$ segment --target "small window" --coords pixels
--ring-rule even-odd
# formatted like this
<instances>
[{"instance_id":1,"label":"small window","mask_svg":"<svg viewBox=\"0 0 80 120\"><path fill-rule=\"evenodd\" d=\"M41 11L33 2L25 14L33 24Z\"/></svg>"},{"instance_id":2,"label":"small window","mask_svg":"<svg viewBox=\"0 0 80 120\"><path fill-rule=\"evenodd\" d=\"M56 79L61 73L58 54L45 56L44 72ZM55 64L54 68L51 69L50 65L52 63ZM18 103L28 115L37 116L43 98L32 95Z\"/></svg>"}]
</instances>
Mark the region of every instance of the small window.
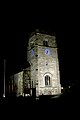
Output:
<instances>
[{"instance_id":1,"label":"small window","mask_svg":"<svg viewBox=\"0 0 80 120\"><path fill-rule=\"evenodd\" d=\"M48 41L43 41L43 46L48 46Z\"/></svg>"},{"instance_id":2,"label":"small window","mask_svg":"<svg viewBox=\"0 0 80 120\"><path fill-rule=\"evenodd\" d=\"M50 85L50 76L46 75L45 78L45 83L46 87L48 85Z\"/></svg>"},{"instance_id":3,"label":"small window","mask_svg":"<svg viewBox=\"0 0 80 120\"><path fill-rule=\"evenodd\" d=\"M38 55L34 55L37 57L38 57Z\"/></svg>"}]
</instances>

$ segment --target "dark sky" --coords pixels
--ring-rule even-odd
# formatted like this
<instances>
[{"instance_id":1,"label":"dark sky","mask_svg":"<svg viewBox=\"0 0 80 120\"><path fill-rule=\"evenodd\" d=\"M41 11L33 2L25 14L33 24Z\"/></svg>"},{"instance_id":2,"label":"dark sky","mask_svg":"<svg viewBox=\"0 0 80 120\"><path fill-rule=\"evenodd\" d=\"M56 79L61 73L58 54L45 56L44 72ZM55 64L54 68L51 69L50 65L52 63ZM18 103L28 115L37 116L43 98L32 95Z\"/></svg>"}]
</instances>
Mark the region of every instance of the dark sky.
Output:
<instances>
[{"instance_id":1,"label":"dark sky","mask_svg":"<svg viewBox=\"0 0 80 120\"><path fill-rule=\"evenodd\" d=\"M18 70L20 70L20 68L25 68L27 65L26 60L26 53L27 49L28 37L32 31L33 32L36 29L44 30L50 32L54 32L56 33L58 48L59 46L59 56L60 64L61 76L61 80L63 84L67 84L76 80L77 79L78 69L77 71L78 61L78 44L79 36L78 29L77 27L79 26L78 21L77 15L73 12L71 11L65 11L61 10L61 11L56 8L57 9L41 9L41 7L37 7L34 11L34 7L31 9L31 6L29 7L28 8L23 6L24 8L24 10L12 7L13 6L9 6L9 8L2 8L1 11L0 31L0 67L0 83L3 79L3 60L6 59L6 74L8 75ZM73 19L76 18L76 20Z\"/></svg>"}]
</instances>

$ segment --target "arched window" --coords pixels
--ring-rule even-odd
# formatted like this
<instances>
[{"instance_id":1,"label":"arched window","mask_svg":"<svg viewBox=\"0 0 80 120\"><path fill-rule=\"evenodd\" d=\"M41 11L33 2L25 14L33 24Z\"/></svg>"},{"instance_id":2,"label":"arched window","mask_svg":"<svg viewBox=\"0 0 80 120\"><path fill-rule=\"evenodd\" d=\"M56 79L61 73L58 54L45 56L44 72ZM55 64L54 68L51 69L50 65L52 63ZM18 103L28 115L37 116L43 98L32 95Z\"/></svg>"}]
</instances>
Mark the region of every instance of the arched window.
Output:
<instances>
[{"instance_id":1,"label":"arched window","mask_svg":"<svg viewBox=\"0 0 80 120\"><path fill-rule=\"evenodd\" d=\"M50 85L50 76L46 75L45 78L45 85Z\"/></svg>"}]
</instances>

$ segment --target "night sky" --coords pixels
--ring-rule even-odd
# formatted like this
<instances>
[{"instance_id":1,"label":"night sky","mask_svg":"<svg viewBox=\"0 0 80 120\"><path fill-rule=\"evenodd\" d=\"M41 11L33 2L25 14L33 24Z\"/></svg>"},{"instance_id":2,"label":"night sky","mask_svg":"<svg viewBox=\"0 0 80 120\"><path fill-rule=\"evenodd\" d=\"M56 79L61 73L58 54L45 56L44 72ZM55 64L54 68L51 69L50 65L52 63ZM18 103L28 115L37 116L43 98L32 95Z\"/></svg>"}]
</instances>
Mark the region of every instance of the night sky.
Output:
<instances>
[{"instance_id":1,"label":"night sky","mask_svg":"<svg viewBox=\"0 0 80 120\"><path fill-rule=\"evenodd\" d=\"M3 60L6 59L6 76L10 76L9 75L18 71L22 68L26 68L28 65L27 61L27 57L26 53L27 49L28 38L31 32L32 32L36 29L38 29L46 31L50 33L56 32L56 37L59 50L59 54L60 66L61 79L62 85L65 85L73 83L73 82L79 78L77 78L78 70L77 71L79 61L78 58L79 53L78 46L79 35L77 27L78 27L78 21L76 14L73 14L72 11L69 11L62 13L63 12L56 9L55 10L51 9L47 10L43 9L41 12L41 10L38 6L34 11L34 6L30 11L30 8L24 7L25 10L19 9L18 9L16 5L16 10L14 7L10 6L9 8L5 7L7 8L1 10L1 14L0 31L0 86L3 86ZM74 18L75 16L77 20L75 22Z\"/></svg>"}]
</instances>

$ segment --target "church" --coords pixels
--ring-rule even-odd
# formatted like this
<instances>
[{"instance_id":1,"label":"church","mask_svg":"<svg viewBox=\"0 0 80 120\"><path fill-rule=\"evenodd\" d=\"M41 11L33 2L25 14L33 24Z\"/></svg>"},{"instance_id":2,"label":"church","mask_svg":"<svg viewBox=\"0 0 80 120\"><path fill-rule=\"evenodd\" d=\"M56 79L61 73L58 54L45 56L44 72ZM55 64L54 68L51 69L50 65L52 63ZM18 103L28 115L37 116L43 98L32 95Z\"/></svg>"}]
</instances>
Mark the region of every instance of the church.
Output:
<instances>
[{"instance_id":1,"label":"church","mask_svg":"<svg viewBox=\"0 0 80 120\"><path fill-rule=\"evenodd\" d=\"M60 75L59 66L58 54L58 50L56 40L56 36L54 35L49 34L45 33L41 33L40 31L35 31L37 32L32 33L29 38L27 50L27 61L29 62L30 66L28 68L24 69L18 73L15 74L10 77L10 79L12 82L12 91L15 90L16 94L16 96L24 96L26 95L35 96L37 97L43 95L57 95L61 93Z\"/></svg>"}]
</instances>

